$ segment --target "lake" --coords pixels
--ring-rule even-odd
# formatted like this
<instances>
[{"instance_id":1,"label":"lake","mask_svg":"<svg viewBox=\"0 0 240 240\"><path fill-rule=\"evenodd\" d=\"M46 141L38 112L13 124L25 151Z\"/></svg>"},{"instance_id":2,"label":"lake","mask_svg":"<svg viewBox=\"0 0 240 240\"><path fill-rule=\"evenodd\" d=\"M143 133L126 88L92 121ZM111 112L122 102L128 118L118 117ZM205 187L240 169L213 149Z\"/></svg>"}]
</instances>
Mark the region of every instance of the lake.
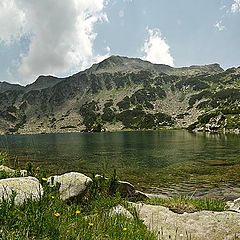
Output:
<instances>
[{"instance_id":1,"label":"lake","mask_svg":"<svg viewBox=\"0 0 240 240\"><path fill-rule=\"evenodd\" d=\"M126 180L134 184L137 188L142 190L156 193L177 194L184 194L200 196L209 194L217 197L221 197L227 194L240 194L240 136L228 134L190 133L183 130L165 130L163 131L149 131L101 133L77 133L55 134L33 135L16 135L0 136L0 150L7 151L12 157L9 165L17 164L22 167L29 161L33 162L35 166L40 166L46 170L49 174L58 174L70 171L78 171L86 174L90 176L94 173L99 174L111 175L116 168L118 176L122 180Z\"/></svg>"}]
</instances>

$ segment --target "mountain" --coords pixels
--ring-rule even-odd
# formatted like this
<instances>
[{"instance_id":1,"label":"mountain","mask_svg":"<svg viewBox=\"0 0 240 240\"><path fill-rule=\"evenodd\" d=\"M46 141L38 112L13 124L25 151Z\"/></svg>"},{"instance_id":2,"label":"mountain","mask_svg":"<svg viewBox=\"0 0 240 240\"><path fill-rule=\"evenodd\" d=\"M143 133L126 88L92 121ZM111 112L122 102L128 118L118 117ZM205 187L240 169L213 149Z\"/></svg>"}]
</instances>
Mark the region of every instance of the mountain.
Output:
<instances>
[{"instance_id":1,"label":"mountain","mask_svg":"<svg viewBox=\"0 0 240 240\"><path fill-rule=\"evenodd\" d=\"M4 81L5 82L0 82L0 93L2 93L6 91L17 90L23 90L24 88L23 86L16 84L11 84Z\"/></svg>"},{"instance_id":2,"label":"mountain","mask_svg":"<svg viewBox=\"0 0 240 240\"><path fill-rule=\"evenodd\" d=\"M27 85L25 88L26 91L40 90L53 87L55 85L65 79L63 78L59 78L51 76L39 76L36 81L31 84Z\"/></svg>"},{"instance_id":3,"label":"mountain","mask_svg":"<svg viewBox=\"0 0 240 240\"><path fill-rule=\"evenodd\" d=\"M140 59L117 56L113 56L85 70L66 78L58 78L50 76L41 76L33 83L25 87L14 88L0 93L0 133L30 133L88 131L136 129L187 128L191 130L204 130L208 131L225 130L235 130L240 128L239 108L240 98L240 68L232 68L225 71L217 64L176 68L160 64L154 64Z\"/></svg>"}]
</instances>

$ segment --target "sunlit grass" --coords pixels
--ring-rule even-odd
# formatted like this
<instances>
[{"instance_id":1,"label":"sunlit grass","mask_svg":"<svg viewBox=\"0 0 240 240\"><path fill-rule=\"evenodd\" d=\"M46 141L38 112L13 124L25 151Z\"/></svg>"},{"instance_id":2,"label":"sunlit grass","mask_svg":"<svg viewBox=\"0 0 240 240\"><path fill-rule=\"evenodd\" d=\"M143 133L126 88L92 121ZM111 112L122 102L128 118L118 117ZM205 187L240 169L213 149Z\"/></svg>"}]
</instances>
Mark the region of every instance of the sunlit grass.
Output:
<instances>
[{"instance_id":1,"label":"sunlit grass","mask_svg":"<svg viewBox=\"0 0 240 240\"><path fill-rule=\"evenodd\" d=\"M188 213L193 212L204 210L213 211L222 211L226 210L226 204L224 201L213 199L206 198L204 199L199 199L186 196L175 196L177 197L163 199L165 198L155 198L147 199L146 202L147 203L154 205L159 205L164 206L177 213L181 213L188 212Z\"/></svg>"}]
</instances>

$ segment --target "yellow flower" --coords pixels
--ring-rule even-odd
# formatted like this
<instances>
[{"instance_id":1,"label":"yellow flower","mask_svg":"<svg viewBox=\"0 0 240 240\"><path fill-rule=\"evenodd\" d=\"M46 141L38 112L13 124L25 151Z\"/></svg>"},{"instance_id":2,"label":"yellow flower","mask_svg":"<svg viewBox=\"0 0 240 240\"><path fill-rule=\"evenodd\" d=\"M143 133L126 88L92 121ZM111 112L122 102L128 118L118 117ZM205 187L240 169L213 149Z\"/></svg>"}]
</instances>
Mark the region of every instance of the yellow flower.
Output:
<instances>
[{"instance_id":1,"label":"yellow flower","mask_svg":"<svg viewBox=\"0 0 240 240\"><path fill-rule=\"evenodd\" d=\"M76 215L80 214L80 210L76 210L75 214L76 212Z\"/></svg>"},{"instance_id":2,"label":"yellow flower","mask_svg":"<svg viewBox=\"0 0 240 240\"><path fill-rule=\"evenodd\" d=\"M92 227L93 225L93 223L89 223L89 226Z\"/></svg>"},{"instance_id":3,"label":"yellow flower","mask_svg":"<svg viewBox=\"0 0 240 240\"><path fill-rule=\"evenodd\" d=\"M61 214L60 213L55 211L53 215L58 218L58 216L59 218Z\"/></svg>"},{"instance_id":4,"label":"yellow flower","mask_svg":"<svg viewBox=\"0 0 240 240\"><path fill-rule=\"evenodd\" d=\"M47 181L49 179L47 178L42 178L43 181Z\"/></svg>"},{"instance_id":5,"label":"yellow flower","mask_svg":"<svg viewBox=\"0 0 240 240\"><path fill-rule=\"evenodd\" d=\"M123 228L123 231L127 231L127 228Z\"/></svg>"},{"instance_id":6,"label":"yellow flower","mask_svg":"<svg viewBox=\"0 0 240 240\"><path fill-rule=\"evenodd\" d=\"M56 197L52 196L50 197L53 199Z\"/></svg>"}]
</instances>

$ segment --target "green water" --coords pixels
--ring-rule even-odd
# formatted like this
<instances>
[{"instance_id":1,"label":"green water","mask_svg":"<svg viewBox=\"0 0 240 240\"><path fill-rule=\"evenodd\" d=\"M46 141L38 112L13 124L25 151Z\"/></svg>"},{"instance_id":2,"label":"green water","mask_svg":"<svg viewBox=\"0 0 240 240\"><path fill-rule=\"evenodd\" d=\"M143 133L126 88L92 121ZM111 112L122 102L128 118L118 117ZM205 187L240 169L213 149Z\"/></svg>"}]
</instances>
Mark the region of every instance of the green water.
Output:
<instances>
[{"instance_id":1,"label":"green water","mask_svg":"<svg viewBox=\"0 0 240 240\"><path fill-rule=\"evenodd\" d=\"M49 173L63 173L69 171L79 171L90 176L94 173L109 175L116 169L119 176L122 180L127 180L135 184L138 188L146 191L168 193L180 193L195 194L206 193L213 190L220 194L223 189L227 189L240 188L240 135L226 135L206 134L202 133L194 134L179 130L173 131L168 131L130 132L106 133L76 133L62 134L28 135L24 136L16 135L0 137L0 150L8 151L10 155L15 157L10 164L17 163L21 166L25 166L26 162L30 161L46 169Z\"/></svg>"}]
</instances>

